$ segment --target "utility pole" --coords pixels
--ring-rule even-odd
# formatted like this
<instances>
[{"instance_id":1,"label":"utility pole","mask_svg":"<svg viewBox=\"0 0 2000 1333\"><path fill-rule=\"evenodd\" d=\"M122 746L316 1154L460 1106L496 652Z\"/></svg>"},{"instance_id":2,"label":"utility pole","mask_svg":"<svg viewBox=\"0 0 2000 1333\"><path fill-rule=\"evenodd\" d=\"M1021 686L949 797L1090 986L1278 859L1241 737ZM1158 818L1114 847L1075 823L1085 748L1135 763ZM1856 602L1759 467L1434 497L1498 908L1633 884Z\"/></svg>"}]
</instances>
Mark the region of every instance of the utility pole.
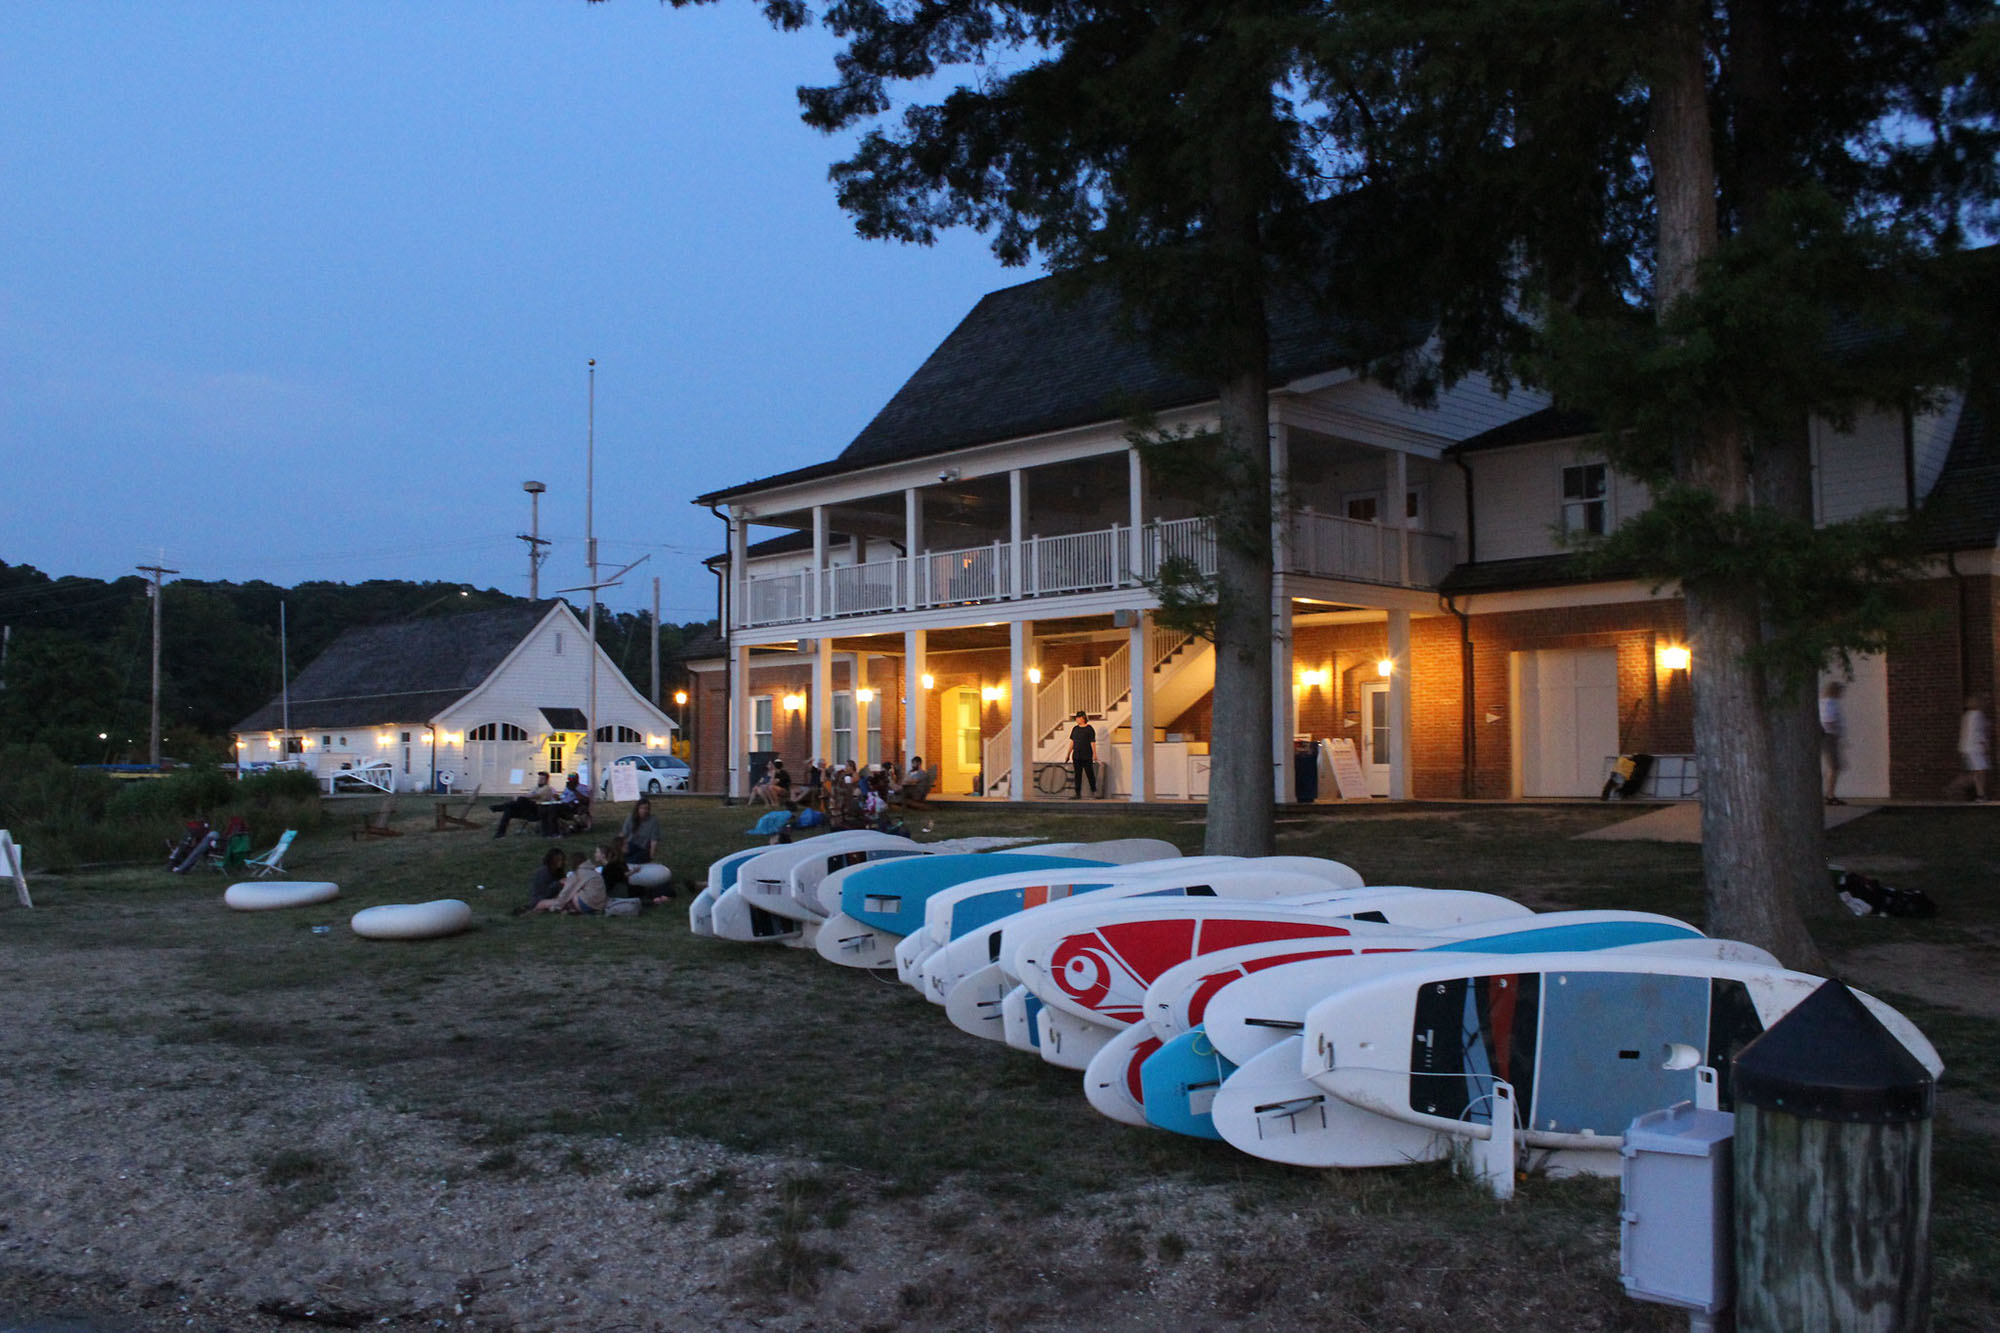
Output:
<instances>
[{"instance_id":1,"label":"utility pole","mask_svg":"<svg viewBox=\"0 0 2000 1333\"><path fill-rule=\"evenodd\" d=\"M588 620L589 673L587 707L587 770L593 793L601 780L596 759L597 646L596 625L599 590L597 543L594 534L594 398L595 360L588 359L586 485L586 549L591 595Z\"/></svg>"},{"instance_id":2,"label":"utility pole","mask_svg":"<svg viewBox=\"0 0 2000 1333\"><path fill-rule=\"evenodd\" d=\"M152 575L148 593L152 603L152 644L150 730L149 763L155 770L161 766L160 698L161 692L161 605L164 576L180 572L155 565L137 567L139 571Z\"/></svg>"},{"instance_id":3,"label":"utility pole","mask_svg":"<svg viewBox=\"0 0 2000 1333\"><path fill-rule=\"evenodd\" d=\"M660 579L656 575L652 580L652 620L651 699L657 708L661 703L660 682Z\"/></svg>"},{"instance_id":4,"label":"utility pole","mask_svg":"<svg viewBox=\"0 0 2000 1333\"><path fill-rule=\"evenodd\" d=\"M547 490L545 484L539 481L531 480L522 483L522 489L531 496L531 525L529 533L518 535L518 539L528 544L529 560L530 600L539 601L539 569L547 555L548 541L539 537L539 496Z\"/></svg>"}]
</instances>

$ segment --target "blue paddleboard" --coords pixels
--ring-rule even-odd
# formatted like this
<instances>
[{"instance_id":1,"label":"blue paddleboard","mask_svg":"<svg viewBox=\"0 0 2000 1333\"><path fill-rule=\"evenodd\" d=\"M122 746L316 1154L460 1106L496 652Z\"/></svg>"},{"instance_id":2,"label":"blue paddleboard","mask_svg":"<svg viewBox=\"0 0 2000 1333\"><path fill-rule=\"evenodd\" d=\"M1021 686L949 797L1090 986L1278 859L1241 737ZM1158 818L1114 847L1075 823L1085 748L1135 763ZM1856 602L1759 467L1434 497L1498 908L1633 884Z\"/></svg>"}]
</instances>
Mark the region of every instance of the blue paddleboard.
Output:
<instances>
[{"instance_id":1,"label":"blue paddleboard","mask_svg":"<svg viewBox=\"0 0 2000 1333\"><path fill-rule=\"evenodd\" d=\"M849 872L841 886L841 909L846 915L866 925L892 935L905 936L923 926L926 903L932 894L977 879L1016 872L1056 869L1094 868L1106 864L1085 859L1016 853L996 852L906 857L871 865Z\"/></svg>"}]
</instances>

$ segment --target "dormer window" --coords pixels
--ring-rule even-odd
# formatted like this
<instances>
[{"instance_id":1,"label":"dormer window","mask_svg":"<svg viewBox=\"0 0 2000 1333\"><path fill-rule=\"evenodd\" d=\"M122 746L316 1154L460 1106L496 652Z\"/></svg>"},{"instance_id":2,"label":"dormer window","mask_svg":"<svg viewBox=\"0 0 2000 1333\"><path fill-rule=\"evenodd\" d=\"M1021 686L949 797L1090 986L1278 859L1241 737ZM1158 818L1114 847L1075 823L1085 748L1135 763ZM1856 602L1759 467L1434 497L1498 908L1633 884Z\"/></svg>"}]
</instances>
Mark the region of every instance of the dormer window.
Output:
<instances>
[{"instance_id":1,"label":"dormer window","mask_svg":"<svg viewBox=\"0 0 2000 1333\"><path fill-rule=\"evenodd\" d=\"M1602 462L1565 466L1562 473L1563 489L1562 526L1566 536L1602 536L1608 531L1608 478L1607 465Z\"/></svg>"}]
</instances>

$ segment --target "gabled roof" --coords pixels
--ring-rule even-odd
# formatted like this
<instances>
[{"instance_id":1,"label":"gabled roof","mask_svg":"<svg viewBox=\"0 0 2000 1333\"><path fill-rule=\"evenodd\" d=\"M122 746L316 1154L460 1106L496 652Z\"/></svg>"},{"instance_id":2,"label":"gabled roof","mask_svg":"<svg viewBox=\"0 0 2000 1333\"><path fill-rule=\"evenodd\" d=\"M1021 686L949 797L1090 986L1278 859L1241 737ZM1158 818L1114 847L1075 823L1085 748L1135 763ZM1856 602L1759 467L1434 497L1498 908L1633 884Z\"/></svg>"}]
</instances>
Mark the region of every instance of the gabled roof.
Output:
<instances>
[{"instance_id":1,"label":"gabled roof","mask_svg":"<svg viewBox=\"0 0 2000 1333\"><path fill-rule=\"evenodd\" d=\"M1573 438L1598 433L1593 419L1586 414L1547 407L1512 420L1449 446L1446 452L1458 454Z\"/></svg>"},{"instance_id":2,"label":"gabled roof","mask_svg":"<svg viewBox=\"0 0 2000 1333\"><path fill-rule=\"evenodd\" d=\"M2000 432L1996 432L1990 405L1973 396L1965 401L1940 478L1922 505L1918 526L1928 550L1989 549L2000 543Z\"/></svg>"},{"instance_id":3,"label":"gabled roof","mask_svg":"<svg viewBox=\"0 0 2000 1333\"><path fill-rule=\"evenodd\" d=\"M480 685L560 602L544 601L493 610L372 626L346 631L291 682L289 713L292 729L346 727L427 720ZM283 725L282 697L275 698L231 729L235 731L273 731Z\"/></svg>"},{"instance_id":4,"label":"gabled roof","mask_svg":"<svg viewBox=\"0 0 2000 1333\"><path fill-rule=\"evenodd\" d=\"M1120 419L1137 411L1157 411L1211 401L1218 395L1215 380L1171 365L1120 326L1116 294L1107 287L1091 287L1071 302L1060 299L1059 278L1049 277L987 294L836 459L701 496L698 504L878 464L921 458L977 445ZM1357 364L1382 347L1353 322L1330 318L1302 295L1274 296L1269 304L1271 381L1275 384Z\"/></svg>"}]
</instances>

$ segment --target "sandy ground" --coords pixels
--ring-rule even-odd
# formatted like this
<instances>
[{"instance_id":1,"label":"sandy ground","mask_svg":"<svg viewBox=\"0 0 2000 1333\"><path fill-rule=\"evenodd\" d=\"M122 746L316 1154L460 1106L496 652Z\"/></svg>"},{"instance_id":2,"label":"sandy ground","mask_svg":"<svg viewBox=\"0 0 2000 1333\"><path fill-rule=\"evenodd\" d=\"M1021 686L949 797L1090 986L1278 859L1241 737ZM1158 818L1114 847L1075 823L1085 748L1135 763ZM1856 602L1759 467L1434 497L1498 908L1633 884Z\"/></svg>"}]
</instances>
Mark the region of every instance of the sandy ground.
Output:
<instances>
[{"instance_id":1,"label":"sandy ground","mask_svg":"<svg viewBox=\"0 0 2000 1333\"><path fill-rule=\"evenodd\" d=\"M1158 1328L1164 1310L1202 1327L1291 1328L1669 1327L1618 1297L1609 1197L1593 1200L1569 1235L1513 1227L1518 1290L1450 1278L1492 1262L1485 1245L1439 1253L1427 1268L1405 1260L1435 1223L1351 1197L1318 1213L1250 1211L1230 1188L1135 1184L1027 1223L948 1186L919 1199L886 1199L864 1188L836 1231L813 1219L784 1248L770 1225L802 1163L733 1154L707 1142L528 1136L497 1154L459 1122L402 1107L388 1081L229 1044L176 1045L115 1018L174 992L184 958L109 948L10 958L0 1048L0 1326L46 1333L347 1327L580 1331L706 1328ZM1576 1278L1551 1285L1536 1275L1555 1264ZM1300 1256L1340 1257L1338 1277Z\"/></svg>"}]
</instances>

